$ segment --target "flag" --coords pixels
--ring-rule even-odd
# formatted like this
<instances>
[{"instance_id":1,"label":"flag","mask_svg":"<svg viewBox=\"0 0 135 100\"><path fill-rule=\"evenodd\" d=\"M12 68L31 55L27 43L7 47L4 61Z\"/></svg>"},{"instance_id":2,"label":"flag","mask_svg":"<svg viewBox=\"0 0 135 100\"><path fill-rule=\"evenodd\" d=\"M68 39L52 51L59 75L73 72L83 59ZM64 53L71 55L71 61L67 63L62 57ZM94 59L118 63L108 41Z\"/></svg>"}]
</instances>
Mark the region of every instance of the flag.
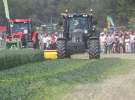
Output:
<instances>
[{"instance_id":1,"label":"flag","mask_svg":"<svg viewBox=\"0 0 135 100\"><path fill-rule=\"evenodd\" d=\"M111 16L107 16L108 28L111 28L109 27L114 26L114 24L113 20Z\"/></svg>"},{"instance_id":2,"label":"flag","mask_svg":"<svg viewBox=\"0 0 135 100\"><path fill-rule=\"evenodd\" d=\"M7 0L3 0L5 10L5 14L7 19L10 19L9 12L8 4Z\"/></svg>"}]
</instances>

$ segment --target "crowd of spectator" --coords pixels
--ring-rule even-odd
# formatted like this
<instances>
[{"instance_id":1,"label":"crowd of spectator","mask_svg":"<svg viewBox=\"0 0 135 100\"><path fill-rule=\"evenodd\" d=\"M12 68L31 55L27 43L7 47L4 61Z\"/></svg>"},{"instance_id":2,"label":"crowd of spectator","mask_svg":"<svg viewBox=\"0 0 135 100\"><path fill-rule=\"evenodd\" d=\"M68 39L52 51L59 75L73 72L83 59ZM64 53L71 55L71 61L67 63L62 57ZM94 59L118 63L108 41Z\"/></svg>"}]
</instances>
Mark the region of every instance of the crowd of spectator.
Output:
<instances>
[{"instance_id":1,"label":"crowd of spectator","mask_svg":"<svg viewBox=\"0 0 135 100\"><path fill-rule=\"evenodd\" d=\"M43 50L50 49L56 49L56 48L57 34L55 33L50 34L46 33L43 33L39 35L39 38L40 42L39 40L40 49L45 49Z\"/></svg>"},{"instance_id":2,"label":"crowd of spectator","mask_svg":"<svg viewBox=\"0 0 135 100\"><path fill-rule=\"evenodd\" d=\"M103 53L107 53L105 54L110 53L135 53L135 30L131 30L127 31L116 31L111 33L109 32L101 32L100 34L100 38L101 52Z\"/></svg>"}]
</instances>

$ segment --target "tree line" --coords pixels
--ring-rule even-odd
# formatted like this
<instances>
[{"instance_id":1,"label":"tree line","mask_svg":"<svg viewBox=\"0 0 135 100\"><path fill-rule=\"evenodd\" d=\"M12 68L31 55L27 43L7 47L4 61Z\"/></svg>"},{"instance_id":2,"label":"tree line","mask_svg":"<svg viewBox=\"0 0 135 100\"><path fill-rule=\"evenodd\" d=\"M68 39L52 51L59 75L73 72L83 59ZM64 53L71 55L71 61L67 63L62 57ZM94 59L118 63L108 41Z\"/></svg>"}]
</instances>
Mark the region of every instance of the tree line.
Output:
<instances>
[{"instance_id":1,"label":"tree line","mask_svg":"<svg viewBox=\"0 0 135 100\"><path fill-rule=\"evenodd\" d=\"M82 11L83 12L90 8L94 9L96 15L99 20L105 20L106 16L108 15L112 16L112 17L115 21L116 22L120 23L125 24L129 21L127 20L135 16L135 5L134 0L8 0L10 15L11 18L32 18L35 22L36 23L42 24L44 23L57 22L59 18L61 11L62 13L65 9L69 9L70 12L78 12ZM0 0L0 18L5 18L5 15L4 8L2 0Z\"/></svg>"}]
</instances>

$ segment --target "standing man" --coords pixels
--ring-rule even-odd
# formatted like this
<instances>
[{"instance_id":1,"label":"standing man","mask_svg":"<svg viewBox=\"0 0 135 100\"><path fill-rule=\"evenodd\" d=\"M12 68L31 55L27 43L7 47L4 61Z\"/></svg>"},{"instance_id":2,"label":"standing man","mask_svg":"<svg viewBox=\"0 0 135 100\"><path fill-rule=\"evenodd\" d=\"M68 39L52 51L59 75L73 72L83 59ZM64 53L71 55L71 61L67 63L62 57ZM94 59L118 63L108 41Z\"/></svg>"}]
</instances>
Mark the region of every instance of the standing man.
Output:
<instances>
[{"instance_id":1,"label":"standing man","mask_svg":"<svg viewBox=\"0 0 135 100\"><path fill-rule=\"evenodd\" d=\"M106 36L104 32L103 32L101 33L100 34L100 40L101 52L104 53L105 53L105 42Z\"/></svg>"},{"instance_id":2,"label":"standing man","mask_svg":"<svg viewBox=\"0 0 135 100\"><path fill-rule=\"evenodd\" d=\"M131 53L135 53L135 35L133 31L131 32L130 33L130 39L131 49Z\"/></svg>"}]
</instances>

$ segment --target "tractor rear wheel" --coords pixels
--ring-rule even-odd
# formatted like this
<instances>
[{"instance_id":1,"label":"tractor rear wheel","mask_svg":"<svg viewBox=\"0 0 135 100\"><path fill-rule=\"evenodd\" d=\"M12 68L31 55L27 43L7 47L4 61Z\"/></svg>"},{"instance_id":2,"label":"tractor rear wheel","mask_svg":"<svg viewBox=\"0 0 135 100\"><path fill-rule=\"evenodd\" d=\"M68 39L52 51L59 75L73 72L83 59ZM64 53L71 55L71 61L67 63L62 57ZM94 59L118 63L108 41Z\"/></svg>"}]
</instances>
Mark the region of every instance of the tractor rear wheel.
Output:
<instances>
[{"instance_id":1,"label":"tractor rear wheel","mask_svg":"<svg viewBox=\"0 0 135 100\"><path fill-rule=\"evenodd\" d=\"M62 39L58 40L57 40L56 46L57 50L57 55L59 59L62 59L66 57L66 40Z\"/></svg>"},{"instance_id":2,"label":"tractor rear wheel","mask_svg":"<svg viewBox=\"0 0 135 100\"><path fill-rule=\"evenodd\" d=\"M99 59L100 57L100 43L98 38L89 38L87 42L88 46L89 59Z\"/></svg>"}]
</instances>

